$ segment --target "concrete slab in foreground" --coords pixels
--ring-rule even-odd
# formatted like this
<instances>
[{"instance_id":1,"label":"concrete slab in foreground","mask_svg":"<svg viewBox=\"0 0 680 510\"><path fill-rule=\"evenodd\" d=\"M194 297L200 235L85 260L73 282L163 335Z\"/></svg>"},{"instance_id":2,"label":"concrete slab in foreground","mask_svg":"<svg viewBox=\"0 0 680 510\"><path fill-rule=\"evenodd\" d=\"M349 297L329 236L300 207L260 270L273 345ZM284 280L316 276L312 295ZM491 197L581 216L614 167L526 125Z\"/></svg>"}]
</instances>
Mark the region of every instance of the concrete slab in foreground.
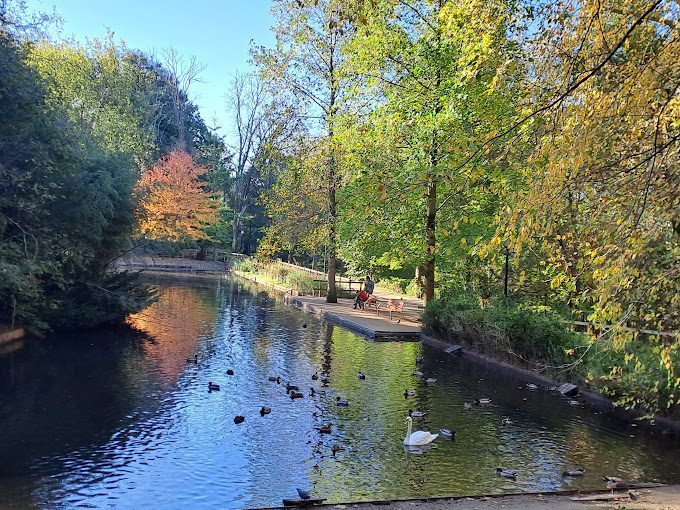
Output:
<instances>
[{"instance_id":1,"label":"concrete slab in foreground","mask_svg":"<svg viewBox=\"0 0 680 510\"><path fill-rule=\"evenodd\" d=\"M381 510L387 508L395 510L417 509L448 510L594 510L680 510L680 485L674 485L648 489L639 489L634 491L632 499L627 490L613 492L605 491L584 492L579 494L574 491L570 493L544 494L526 494L486 497L438 498L372 502L319 505L311 507L325 510L334 509Z\"/></svg>"},{"instance_id":2,"label":"concrete slab in foreground","mask_svg":"<svg viewBox=\"0 0 680 510\"><path fill-rule=\"evenodd\" d=\"M338 303L327 303L324 298L305 296L295 296L285 295L285 300L290 304L307 311L318 314L327 320L373 339L380 340L392 339L396 337L404 337L418 339L421 331L420 324L402 319L398 313L394 315L393 320L389 319L387 312L381 312L380 317L372 310L354 310L352 299L338 299Z\"/></svg>"}]
</instances>

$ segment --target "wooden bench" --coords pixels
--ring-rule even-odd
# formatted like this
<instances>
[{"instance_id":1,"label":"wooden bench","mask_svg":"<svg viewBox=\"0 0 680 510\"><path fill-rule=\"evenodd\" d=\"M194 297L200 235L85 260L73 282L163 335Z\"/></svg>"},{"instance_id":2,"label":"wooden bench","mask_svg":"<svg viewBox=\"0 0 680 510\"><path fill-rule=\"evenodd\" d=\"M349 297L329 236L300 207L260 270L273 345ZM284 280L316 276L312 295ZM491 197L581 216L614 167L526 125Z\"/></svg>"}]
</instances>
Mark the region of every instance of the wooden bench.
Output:
<instances>
[{"instance_id":1,"label":"wooden bench","mask_svg":"<svg viewBox=\"0 0 680 510\"><path fill-rule=\"evenodd\" d=\"M404 303L403 299L394 299L382 300L374 295L370 295L366 302L364 302L364 309L368 310L369 306L375 309L377 315L379 316L381 310L386 309L389 313L390 320L392 320L393 313L402 313L403 316Z\"/></svg>"},{"instance_id":2,"label":"wooden bench","mask_svg":"<svg viewBox=\"0 0 680 510\"><path fill-rule=\"evenodd\" d=\"M379 307L380 305L378 299L375 295L369 295L368 299L363 303L363 309L367 311L368 307L373 306L376 311L376 312L379 316Z\"/></svg>"},{"instance_id":3,"label":"wooden bench","mask_svg":"<svg viewBox=\"0 0 680 510\"><path fill-rule=\"evenodd\" d=\"M390 320L392 320L393 313L401 313L403 316L404 303L403 299L394 300L390 298L387 302L386 308L389 313Z\"/></svg>"}]
</instances>

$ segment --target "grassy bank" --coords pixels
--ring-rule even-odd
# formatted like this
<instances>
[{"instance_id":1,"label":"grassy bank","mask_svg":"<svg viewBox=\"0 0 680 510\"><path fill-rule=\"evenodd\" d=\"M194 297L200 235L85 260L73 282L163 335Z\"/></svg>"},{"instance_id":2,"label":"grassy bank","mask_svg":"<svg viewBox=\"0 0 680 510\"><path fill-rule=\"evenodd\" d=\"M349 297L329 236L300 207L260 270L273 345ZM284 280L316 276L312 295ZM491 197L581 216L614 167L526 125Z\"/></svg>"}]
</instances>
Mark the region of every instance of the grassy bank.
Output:
<instances>
[{"instance_id":1,"label":"grassy bank","mask_svg":"<svg viewBox=\"0 0 680 510\"><path fill-rule=\"evenodd\" d=\"M245 274L255 275L261 280L267 281L270 283L284 286L304 295L308 295L313 293L315 287L314 278L310 275L292 268L286 267L273 261L260 260L249 258L235 260L232 264L232 268Z\"/></svg>"},{"instance_id":2,"label":"grassy bank","mask_svg":"<svg viewBox=\"0 0 680 510\"><path fill-rule=\"evenodd\" d=\"M447 292L427 305L423 318L423 325L439 337L450 342L461 343L479 352L529 369L536 370L552 378L570 381L614 399L617 404L628 409L638 409L650 415L657 413L678 420L680 416L668 371L658 365L657 343L640 338L623 346L614 345L605 334L598 336L570 331L564 317L545 307L500 299L482 303L474 294L463 292Z\"/></svg>"}]
</instances>

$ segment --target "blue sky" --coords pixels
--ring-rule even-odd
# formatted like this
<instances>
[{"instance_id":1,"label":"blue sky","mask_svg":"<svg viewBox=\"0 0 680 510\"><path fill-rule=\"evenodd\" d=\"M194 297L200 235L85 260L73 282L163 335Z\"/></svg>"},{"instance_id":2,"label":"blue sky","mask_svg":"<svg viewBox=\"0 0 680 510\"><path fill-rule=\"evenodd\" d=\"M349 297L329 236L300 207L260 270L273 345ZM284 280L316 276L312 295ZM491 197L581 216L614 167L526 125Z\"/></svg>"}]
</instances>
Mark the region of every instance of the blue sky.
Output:
<instances>
[{"instance_id":1,"label":"blue sky","mask_svg":"<svg viewBox=\"0 0 680 510\"><path fill-rule=\"evenodd\" d=\"M220 132L229 138L230 118L226 111L224 98L230 77L238 70L244 71L249 69L249 49L251 39L257 44L271 45L274 39L270 31L273 21L269 12L271 0L117 0L113 1L83 0L28 0L29 9L50 12L54 9L63 17L61 35L66 38L73 36L80 41L90 38L106 35L107 29L111 29L119 39L123 39L129 47L155 53L172 46L185 56L195 56L206 68L202 75L203 83L196 84L190 92L192 99L199 105L202 115L209 126L214 126L213 117L222 128Z\"/></svg>"}]
</instances>

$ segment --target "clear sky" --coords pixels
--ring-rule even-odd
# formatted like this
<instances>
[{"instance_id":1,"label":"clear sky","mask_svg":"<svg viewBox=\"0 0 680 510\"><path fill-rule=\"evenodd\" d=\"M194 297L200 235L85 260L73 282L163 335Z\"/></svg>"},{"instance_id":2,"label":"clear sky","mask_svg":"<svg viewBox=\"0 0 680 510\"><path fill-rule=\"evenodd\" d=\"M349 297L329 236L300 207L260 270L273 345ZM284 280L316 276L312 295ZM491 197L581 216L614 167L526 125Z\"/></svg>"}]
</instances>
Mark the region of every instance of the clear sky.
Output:
<instances>
[{"instance_id":1,"label":"clear sky","mask_svg":"<svg viewBox=\"0 0 680 510\"><path fill-rule=\"evenodd\" d=\"M194 56L207 67L201 76L203 83L197 83L190 92L191 99L198 105L207 124L214 127L216 118L222 134L230 135L230 117L226 110L224 98L230 77L238 70L245 71L249 69L249 49L251 39L257 44L271 45L274 39L270 31L273 21L269 12L271 0L28 0L29 9L50 12L54 9L63 17L62 36L66 38L73 36L80 41L90 38L105 36L108 29L112 30L118 38L123 39L130 48L140 49L150 53L157 53L166 48L173 47L186 57Z\"/></svg>"}]
</instances>

